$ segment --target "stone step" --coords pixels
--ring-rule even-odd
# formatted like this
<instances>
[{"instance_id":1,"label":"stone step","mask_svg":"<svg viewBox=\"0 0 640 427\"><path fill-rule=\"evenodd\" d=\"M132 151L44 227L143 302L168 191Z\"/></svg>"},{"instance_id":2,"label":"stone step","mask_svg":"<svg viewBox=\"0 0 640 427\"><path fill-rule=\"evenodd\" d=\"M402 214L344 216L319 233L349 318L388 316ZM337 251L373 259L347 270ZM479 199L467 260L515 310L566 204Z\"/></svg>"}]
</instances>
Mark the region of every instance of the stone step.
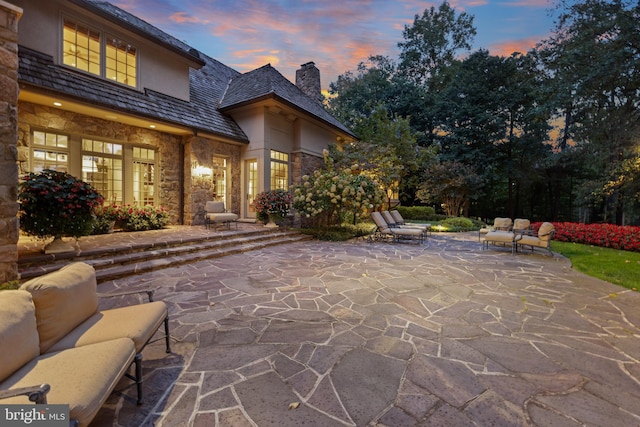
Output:
<instances>
[{"instance_id":1,"label":"stone step","mask_svg":"<svg viewBox=\"0 0 640 427\"><path fill-rule=\"evenodd\" d=\"M308 239L308 236L293 231L251 230L251 231L226 235L215 235L167 241L127 245L105 248L94 248L70 254L59 254L55 256L42 254L29 256L19 260L18 264L21 280L27 280L57 270L72 261L83 261L93 266L96 270L96 277L99 283L110 280L174 266L263 248Z\"/></svg>"}]
</instances>

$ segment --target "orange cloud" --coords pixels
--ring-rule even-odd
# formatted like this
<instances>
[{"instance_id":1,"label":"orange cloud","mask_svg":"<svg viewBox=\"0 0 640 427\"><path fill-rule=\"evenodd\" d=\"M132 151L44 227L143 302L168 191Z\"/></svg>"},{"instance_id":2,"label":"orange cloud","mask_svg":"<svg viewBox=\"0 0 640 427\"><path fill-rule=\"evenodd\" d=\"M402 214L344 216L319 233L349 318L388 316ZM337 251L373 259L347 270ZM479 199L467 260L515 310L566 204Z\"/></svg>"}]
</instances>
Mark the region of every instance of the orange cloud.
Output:
<instances>
[{"instance_id":1,"label":"orange cloud","mask_svg":"<svg viewBox=\"0 0 640 427\"><path fill-rule=\"evenodd\" d=\"M524 54L536 46L541 40L536 38L525 38L527 39L514 40L506 41L501 43L495 44L490 46L489 50L492 55L501 56L509 56L515 52L519 52Z\"/></svg>"},{"instance_id":2,"label":"orange cloud","mask_svg":"<svg viewBox=\"0 0 640 427\"><path fill-rule=\"evenodd\" d=\"M169 16L169 19L179 24L189 23L202 24L206 24L210 21L199 19L198 17L190 16L185 12L178 12Z\"/></svg>"}]
</instances>

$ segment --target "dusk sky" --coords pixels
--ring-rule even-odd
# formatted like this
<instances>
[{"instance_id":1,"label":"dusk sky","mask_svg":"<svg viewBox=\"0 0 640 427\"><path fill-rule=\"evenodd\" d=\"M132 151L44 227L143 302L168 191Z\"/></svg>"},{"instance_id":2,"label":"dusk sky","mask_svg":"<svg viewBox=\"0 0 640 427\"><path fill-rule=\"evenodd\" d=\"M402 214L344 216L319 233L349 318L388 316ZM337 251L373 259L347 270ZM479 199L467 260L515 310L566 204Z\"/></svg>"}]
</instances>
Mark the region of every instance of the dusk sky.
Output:
<instances>
[{"instance_id":1,"label":"dusk sky","mask_svg":"<svg viewBox=\"0 0 640 427\"><path fill-rule=\"evenodd\" d=\"M411 25L416 15L433 6L437 8L443 1L393 0L110 0L113 4L133 14L240 72L246 72L269 63L291 81L295 81L295 71L302 64L313 60L321 71L322 89L327 89L330 82L336 81L338 76L350 70L354 71L359 63L366 60L370 55L385 55L396 60L399 52L397 43L403 41L402 34L405 25ZM473 16L477 34L474 40L474 50L484 48L494 55L509 55L515 51L525 52L550 34L554 27L553 0L449 0L457 13L466 12Z\"/></svg>"}]
</instances>

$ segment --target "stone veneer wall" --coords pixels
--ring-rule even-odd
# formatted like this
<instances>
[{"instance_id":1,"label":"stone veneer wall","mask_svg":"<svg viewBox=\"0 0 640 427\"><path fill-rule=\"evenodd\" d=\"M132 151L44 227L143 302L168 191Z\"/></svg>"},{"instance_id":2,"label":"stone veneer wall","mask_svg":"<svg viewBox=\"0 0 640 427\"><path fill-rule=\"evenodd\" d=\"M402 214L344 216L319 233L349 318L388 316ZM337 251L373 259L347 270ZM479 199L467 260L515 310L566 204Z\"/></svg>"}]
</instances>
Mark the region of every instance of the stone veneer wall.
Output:
<instances>
[{"instance_id":1,"label":"stone veneer wall","mask_svg":"<svg viewBox=\"0 0 640 427\"><path fill-rule=\"evenodd\" d=\"M71 135L95 138L103 138L107 141L157 147L160 158L156 160L156 172L158 176L158 188L159 204L168 209L170 213L170 222L178 225L180 221L181 199L180 195L181 187L180 152L183 141L182 137L111 121L96 118L45 106L24 102L19 102L18 125L18 145L20 172L24 173L28 172L29 147L32 129L55 131Z\"/></svg>"},{"instance_id":2,"label":"stone veneer wall","mask_svg":"<svg viewBox=\"0 0 640 427\"><path fill-rule=\"evenodd\" d=\"M227 191L229 198L225 206L227 211L235 213L242 217L241 211L241 185L242 181L241 170L241 147L234 145L211 140L199 137L193 137L188 139L185 145L185 225L199 225L204 224L204 218L201 214L204 210L205 202L214 200L213 182L211 178L200 178L191 175L192 166L196 163L200 166L212 168L214 155L227 158L227 171L231 175L227 177L227 183L230 187Z\"/></svg>"},{"instance_id":3,"label":"stone veneer wall","mask_svg":"<svg viewBox=\"0 0 640 427\"><path fill-rule=\"evenodd\" d=\"M17 266L18 256L17 244L19 236L19 222L17 216L19 206L17 200L17 190L18 178L16 141L17 137L17 101L19 90L17 79L18 65L18 51L17 40L18 22L22 14L22 9L0 0L0 283L18 279L19 275Z\"/></svg>"},{"instance_id":4,"label":"stone veneer wall","mask_svg":"<svg viewBox=\"0 0 640 427\"><path fill-rule=\"evenodd\" d=\"M324 165L324 161L322 157L300 152L292 153L292 183L297 184L301 182L304 175L311 175L316 170L321 169Z\"/></svg>"}]
</instances>

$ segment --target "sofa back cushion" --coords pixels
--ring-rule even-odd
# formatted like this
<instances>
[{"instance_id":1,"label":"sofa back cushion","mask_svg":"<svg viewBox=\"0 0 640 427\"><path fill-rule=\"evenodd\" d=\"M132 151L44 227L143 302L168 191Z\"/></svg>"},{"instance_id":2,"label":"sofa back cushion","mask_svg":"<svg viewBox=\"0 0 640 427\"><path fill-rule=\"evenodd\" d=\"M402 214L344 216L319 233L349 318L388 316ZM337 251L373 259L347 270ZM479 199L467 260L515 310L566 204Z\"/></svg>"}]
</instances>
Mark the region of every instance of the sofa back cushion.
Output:
<instances>
[{"instance_id":1,"label":"sofa back cushion","mask_svg":"<svg viewBox=\"0 0 640 427\"><path fill-rule=\"evenodd\" d=\"M37 327L40 340L40 353L45 353L47 349L92 315L98 311L97 285L94 268L86 263L77 262L67 265L59 270L28 281L22 285L21 289L29 291L32 295L36 311Z\"/></svg>"},{"instance_id":2,"label":"sofa back cushion","mask_svg":"<svg viewBox=\"0 0 640 427\"><path fill-rule=\"evenodd\" d=\"M494 220L494 229L499 230L508 230L512 227L512 222L511 218L506 218L496 217Z\"/></svg>"},{"instance_id":3,"label":"sofa back cushion","mask_svg":"<svg viewBox=\"0 0 640 427\"><path fill-rule=\"evenodd\" d=\"M40 355L38 334L36 324L35 308L30 293L22 290L6 290L0 292L0 341L2 349L0 353L0 382L31 360Z\"/></svg>"},{"instance_id":4,"label":"sofa back cushion","mask_svg":"<svg viewBox=\"0 0 640 427\"><path fill-rule=\"evenodd\" d=\"M526 230L530 228L530 220L526 219L516 218L514 221L513 225L513 229L516 230Z\"/></svg>"},{"instance_id":5,"label":"sofa back cushion","mask_svg":"<svg viewBox=\"0 0 640 427\"><path fill-rule=\"evenodd\" d=\"M207 201L205 207L206 214L207 213L224 213L225 211L224 202L220 201Z\"/></svg>"}]
</instances>

